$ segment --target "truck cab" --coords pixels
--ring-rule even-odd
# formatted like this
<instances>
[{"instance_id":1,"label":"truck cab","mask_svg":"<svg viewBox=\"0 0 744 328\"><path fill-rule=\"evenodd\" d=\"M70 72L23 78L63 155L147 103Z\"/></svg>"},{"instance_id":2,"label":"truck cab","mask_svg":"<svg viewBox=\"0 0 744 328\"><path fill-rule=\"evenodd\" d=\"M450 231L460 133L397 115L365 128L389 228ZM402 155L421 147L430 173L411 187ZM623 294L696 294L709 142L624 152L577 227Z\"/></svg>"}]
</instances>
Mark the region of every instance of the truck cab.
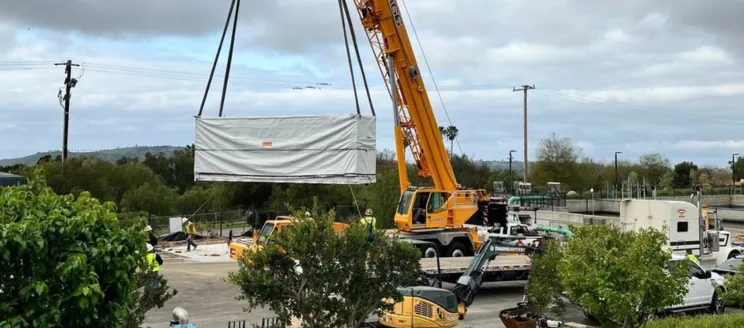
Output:
<instances>
[{"instance_id":1,"label":"truck cab","mask_svg":"<svg viewBox=\"0 0 744 328\"><path fill-rule=\"evenodd\" d=\"M232 260L237 260L247 248L256 251L261 250L264 246L271 242L271 237L286 228L293 225L301 220L312 220L312 218L306 218L300 219L289 216L279 216L275 219L266 221L260 230L253 230L253 238L239 238L230 243L229 248L229 255ZM334 222L333 225L333 230L338 232L348 229L349 225L344 223Z\"/></svg>"}]
</instances>

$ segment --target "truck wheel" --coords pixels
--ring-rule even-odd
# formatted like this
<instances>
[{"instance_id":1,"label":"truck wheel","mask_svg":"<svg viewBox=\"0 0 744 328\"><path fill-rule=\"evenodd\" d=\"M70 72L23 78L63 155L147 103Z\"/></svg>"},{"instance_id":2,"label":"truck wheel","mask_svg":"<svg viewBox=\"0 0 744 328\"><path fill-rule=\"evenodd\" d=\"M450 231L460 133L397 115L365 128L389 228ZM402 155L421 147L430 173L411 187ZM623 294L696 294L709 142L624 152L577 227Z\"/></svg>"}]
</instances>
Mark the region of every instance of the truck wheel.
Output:
<instances>
[{"instance_id":1,"label":"truck wheel","mask_svg":"<svg viewBox=\"0 0 744 328\"><path fill-rule=\"evenodd\" d=\"M433 246L427 246L421 249L422 256L421 254L422 258L433 258L437 257L438 253L438 251L437 247Z\"/></svg>"},{"instance_id":2,"label":"truck wheel","mask_svg":"<svg viewBox=\"0 0 744 328\"><path fill-rule=\"evenodd\" d=\"M447 253L448 258L449 257L462 257L466 256L467 252L465 246L458 242L453 242L449 245Z\"/></svg>"},{"instance_id":3,"label":"truck wheel","mask_svg":"<svg viewBox=\"0 0 744 328\"><path fill-rule=\"evenodd\" d=\"M735 257L741 254L737 251L733 251L731 252L730 252L727 258L728 259L734 258Z\"/></svg>"}]
</instances>

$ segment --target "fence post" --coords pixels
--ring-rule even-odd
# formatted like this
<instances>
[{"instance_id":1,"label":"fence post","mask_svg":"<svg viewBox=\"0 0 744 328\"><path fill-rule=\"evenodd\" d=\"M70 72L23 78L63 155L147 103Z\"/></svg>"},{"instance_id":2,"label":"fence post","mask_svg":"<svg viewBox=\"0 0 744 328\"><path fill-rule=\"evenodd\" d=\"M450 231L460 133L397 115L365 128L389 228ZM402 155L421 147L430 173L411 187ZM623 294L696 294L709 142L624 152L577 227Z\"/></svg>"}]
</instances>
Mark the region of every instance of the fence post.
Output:
<instances>
[{"instance_id":1,"label":"fence post","mask_svg":"<svg viewBox=\"0 0 744 328\"><path fill-rule=\"evenodd\" d=\"M220 232L219 236L222 237L223 224L223 220L224 214L222 206L220 206L220 222L219 226L220 228Z\"/></svg>"}]
</instances>

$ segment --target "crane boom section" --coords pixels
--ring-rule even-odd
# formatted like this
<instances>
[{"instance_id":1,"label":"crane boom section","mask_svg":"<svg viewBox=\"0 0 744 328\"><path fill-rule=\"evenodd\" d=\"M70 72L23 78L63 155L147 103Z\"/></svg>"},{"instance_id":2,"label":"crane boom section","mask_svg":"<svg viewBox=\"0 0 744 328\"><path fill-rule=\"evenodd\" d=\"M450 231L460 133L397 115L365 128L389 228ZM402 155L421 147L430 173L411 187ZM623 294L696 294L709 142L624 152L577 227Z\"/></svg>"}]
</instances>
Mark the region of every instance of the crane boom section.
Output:
<instances>
[{"instance_id":1,"label":"crane boom section","mask_svg":"<svg viewBox=\"0 0 744 328\"><path fill-rule=\"evenodd\" d=\"M435 189L455 191L459 186L455 176L421 75L397 0L354 0L362 21L363 26L372 47L384 80L388 81L392 73L397 85L386 84L390 95L397 107L397 124L402 133L402 140L396 140L396 143L402 143L410 149L416 162L420 176L432 178ZM389 72L388 58L392 58L392 65L394 72Z\"/></svg>"}]
</instances>

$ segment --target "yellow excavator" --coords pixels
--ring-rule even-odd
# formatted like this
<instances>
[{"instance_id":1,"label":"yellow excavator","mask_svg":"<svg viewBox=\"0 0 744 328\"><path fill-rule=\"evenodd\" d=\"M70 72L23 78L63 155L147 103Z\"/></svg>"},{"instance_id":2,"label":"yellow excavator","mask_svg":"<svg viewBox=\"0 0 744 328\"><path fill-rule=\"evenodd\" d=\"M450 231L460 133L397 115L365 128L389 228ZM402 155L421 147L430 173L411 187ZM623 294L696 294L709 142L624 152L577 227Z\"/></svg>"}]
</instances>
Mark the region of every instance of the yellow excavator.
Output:
<instances>
[{"instance_id":1,"label":"yellow excavator","mask_svg":"<svg viewBox=\"0 0 744 328\"><path fill-rule=\"evenodd\" d=\"M484 271L492 260L501 255L521 254L529 255L542 250L538 248L514 246L503 244L504 240L500 237L490 237L483 245L478 253L473 258L467 269L458 280L452 291L442 288L441 278L429 279L420 286L397 288L403 297L402 301L395 304L393 310L380 315L378 319L379 324L386 327L397 328L411 327L416 328L446 328L458 326L460 319L464 319L466 313L481 285ZM427 242L410 240L419 248ZM441 272L438 262L438 271Z\"/></svg>"}]
</instances>

